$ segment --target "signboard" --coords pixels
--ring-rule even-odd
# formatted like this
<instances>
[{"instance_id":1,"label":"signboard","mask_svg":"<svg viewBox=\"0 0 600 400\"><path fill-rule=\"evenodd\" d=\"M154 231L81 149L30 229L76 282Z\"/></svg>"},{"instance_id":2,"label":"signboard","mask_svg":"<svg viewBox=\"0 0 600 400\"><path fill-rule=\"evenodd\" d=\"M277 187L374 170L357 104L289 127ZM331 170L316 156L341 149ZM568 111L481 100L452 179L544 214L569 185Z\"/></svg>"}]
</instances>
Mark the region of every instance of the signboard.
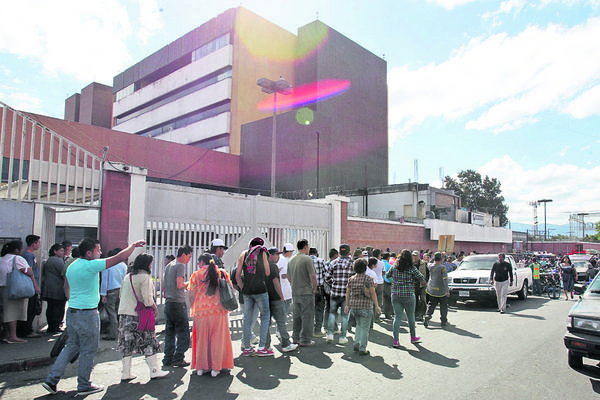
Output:
<instances>
[{"instance_id":1,"label":"signboard","mask_svg":"<svg viewBox=\"0 0 600 400\"><path fill-rule=\"evenodd\" d=\"M471 215L471 223L476 225L480 225L483 226L484 224L484 214L472 212Z\"/></svg>"}]
</instances>

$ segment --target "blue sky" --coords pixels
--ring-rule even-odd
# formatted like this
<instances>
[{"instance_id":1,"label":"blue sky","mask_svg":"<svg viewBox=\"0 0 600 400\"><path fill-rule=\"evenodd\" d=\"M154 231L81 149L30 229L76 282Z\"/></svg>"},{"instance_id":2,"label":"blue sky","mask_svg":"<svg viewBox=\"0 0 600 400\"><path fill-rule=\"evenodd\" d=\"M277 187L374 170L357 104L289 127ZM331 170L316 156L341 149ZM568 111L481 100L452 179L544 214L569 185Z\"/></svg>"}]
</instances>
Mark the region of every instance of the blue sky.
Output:
<instances>
[{"instance_id":1,"label":"blue sky","mask_svg":"<svg viewBox=\"0 0 600 400\"><path fill-rule=\"evenodd\" d=\"M440 167L447 176L465 169L472 169L499 179L510 208L509 219L514 222L532 223L532 210L527 202L547 197L555 201L548 206L548 223L567 224L570 212L600 212L600 4L600 0L394 0L390 1L324 0L285 1L257 0L236 1L180 0L55 0L23 0L4 5L0 21L0 100L19 109L62 118L65 99L94 80L110 85L115 74L227 9L241 5L294 33L298 28L317 18L388 61L390 184L415 180L414 159L419 160L418 181L439 186Z\"/></svg>"}]
</instances>

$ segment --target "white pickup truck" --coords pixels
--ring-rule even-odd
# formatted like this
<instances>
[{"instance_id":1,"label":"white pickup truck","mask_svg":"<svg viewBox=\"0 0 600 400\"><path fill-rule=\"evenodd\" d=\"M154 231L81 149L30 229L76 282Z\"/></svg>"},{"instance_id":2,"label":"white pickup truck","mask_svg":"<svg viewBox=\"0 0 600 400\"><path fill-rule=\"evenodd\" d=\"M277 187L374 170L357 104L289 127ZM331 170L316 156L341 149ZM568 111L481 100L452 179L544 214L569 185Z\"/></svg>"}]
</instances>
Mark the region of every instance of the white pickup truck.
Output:
<instances>
[{"instance_id":1,"label":"white pickup truck","mask_svg":"<svg viewBox=\"0 0 600 400\"><path fill-rule=\"evenodd\" d=\"M466 257L456 270L448 274L448 280L450 295L450 302L454 303L458 300L466 301L470 299L479 300L496 301L496 295L495 288L490 283L490 274L493 264L498 261L498 254L487 254L485 255L474 255ZM508 255L504 259L511 264L513 271L514 283L508 287L508 294L517 294L520 300L526 300L528 295L529 288L532 283L532 272L530 268L518 266L512 256Z\"/></svg>"}]
</instances>

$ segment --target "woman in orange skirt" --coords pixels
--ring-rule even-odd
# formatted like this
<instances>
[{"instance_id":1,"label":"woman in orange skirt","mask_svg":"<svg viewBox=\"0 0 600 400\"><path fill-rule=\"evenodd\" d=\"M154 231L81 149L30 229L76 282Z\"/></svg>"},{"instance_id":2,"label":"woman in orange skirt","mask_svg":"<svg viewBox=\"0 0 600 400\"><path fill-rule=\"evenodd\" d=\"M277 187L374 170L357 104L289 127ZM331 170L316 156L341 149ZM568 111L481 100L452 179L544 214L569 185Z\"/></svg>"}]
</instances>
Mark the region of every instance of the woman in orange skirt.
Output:
<instances>
[{"instance_id":1,"label":"woman in orange skirt","mask_svg":"<svg viewBox=\"0 0 600 400\"><path fill-rule=\"evenodd\" d=\"M199 376L211 369L211 374L214 378L223 370L231 370L233 366L233 355L231 337L230 338L228 311L221 305L218 286L219 277L224 276L231 285L229 276L225 270L217 268L210 254L204 253L198 259L198 270L193 273L188 285L191 307L191 314L193 318L192 347L192 354L191 367Z\"/></svg>"}]
</instances>

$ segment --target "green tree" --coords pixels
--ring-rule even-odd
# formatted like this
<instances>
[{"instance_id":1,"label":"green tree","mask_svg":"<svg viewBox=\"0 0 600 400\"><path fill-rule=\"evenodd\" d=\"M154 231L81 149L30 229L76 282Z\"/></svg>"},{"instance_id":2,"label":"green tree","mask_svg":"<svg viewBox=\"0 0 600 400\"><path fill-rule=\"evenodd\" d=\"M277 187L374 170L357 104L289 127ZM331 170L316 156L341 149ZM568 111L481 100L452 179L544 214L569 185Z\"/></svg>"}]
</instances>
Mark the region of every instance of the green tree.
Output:
<instances>
[{"instance_id":1,"label":"green tree","mask_svg":"<svg viewBox=\"0 0 600 400\"><path fill-rule=\"evenodd\" d=\"M508 211L508 207L504 202L504 197L502 196L501 185L497 178L491 178L486 175L483 179L480 173L469 169L458 173L457 180L447 175L444 179L444 186L446 189L453 190L455 194L461 197L462 206L471 211L478 211L487 213L495 216L499 216L501 226L506 226L508 219L506 215Z\"/></svg>"}]
</instances>

